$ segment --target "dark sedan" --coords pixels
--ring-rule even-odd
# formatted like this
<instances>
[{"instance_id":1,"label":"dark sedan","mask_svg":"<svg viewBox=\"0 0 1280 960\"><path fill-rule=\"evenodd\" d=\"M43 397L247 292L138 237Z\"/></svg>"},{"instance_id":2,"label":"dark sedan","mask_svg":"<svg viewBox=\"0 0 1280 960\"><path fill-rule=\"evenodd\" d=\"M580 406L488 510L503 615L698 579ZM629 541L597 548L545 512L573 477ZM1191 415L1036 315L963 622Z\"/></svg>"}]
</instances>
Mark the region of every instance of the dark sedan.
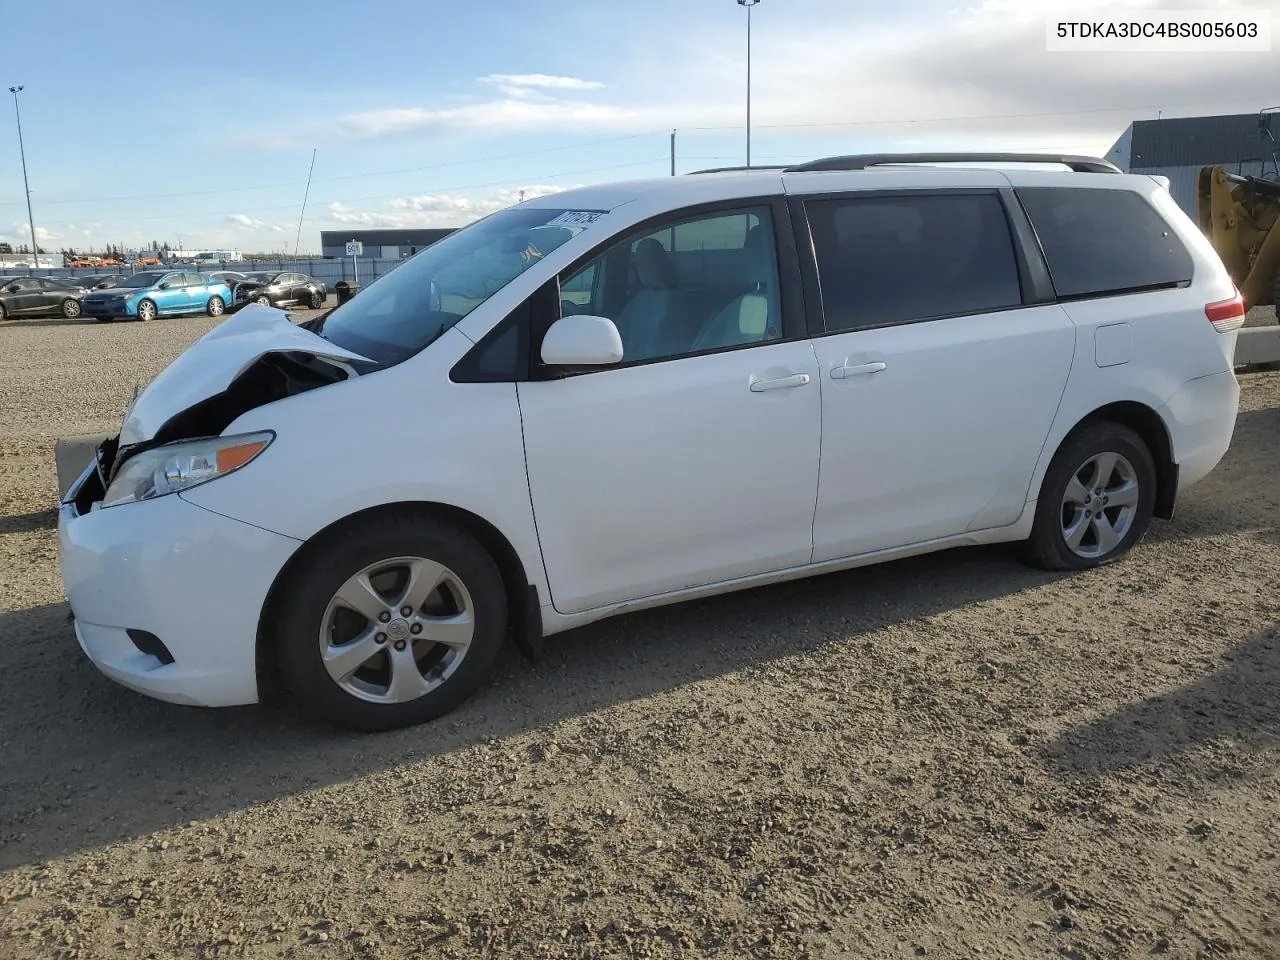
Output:
<instances>
[{"instance_id":1,"label":"dark sedan","mask_svg":"<svg viewBox=\"0 0 1280 960\"><path fill-rule=\"evenodd\" d=\"M233 271L216 271L208 274L208 275L227 284L230 289L234 292L237 285L245 280L246 276L244 273Z\"/></svg>"},{"instance_id":2,"label":"dark sedan","mask_svg":"<svg viewBox=\"0 0 1280 960\"><path fill-rule=\"evenodd\" d=\"M75 318L81 315L81 302L84 292L79 286L64 281L47 278L7 278L0 281L0 320L10 317L56 316Z\"/></svg>"},{"instance_id":3,"label":"dark sedan","mask_svg":"<svg viewBox=\"0 0 1280 960\"><path fill-rule=\"evenodd\" d=\"M316 309L327 301L327 288L323 282L299 273L287 272L259 272L247 274L234 288L236 302L250 301L277 307L301 305Z\"/></svg>"},{"instance_id":4,"label":"dark sedan","mask_svg":"<svg viewBox=\"0 0 1280 960\"><path fill-rule=\"evenodd\" d=\"M74 282L89 291L106 289L116 286L125 278L125 274L100 274L75 278Z\"/></svg>"}]
</instances>

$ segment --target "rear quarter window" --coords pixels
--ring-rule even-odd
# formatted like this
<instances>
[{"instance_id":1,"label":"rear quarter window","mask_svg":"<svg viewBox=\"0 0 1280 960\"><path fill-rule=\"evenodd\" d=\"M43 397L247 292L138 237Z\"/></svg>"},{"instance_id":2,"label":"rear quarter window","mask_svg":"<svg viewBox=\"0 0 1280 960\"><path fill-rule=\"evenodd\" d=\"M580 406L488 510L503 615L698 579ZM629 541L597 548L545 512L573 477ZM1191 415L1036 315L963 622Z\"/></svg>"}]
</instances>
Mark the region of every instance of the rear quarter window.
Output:
<instances>
[{"instance_id":1,"label":"rear quarter window","mask_svg":"<svg viewBox=\"0 0 1280 960\"><path fill-rule=\"evenodd\" d=\"M1023 188L1016 192L1032 223L1044 253L1057 295L1062 298L1083 298L1180 285L1191 281L1194 268L1192 258L1172 228L1140 194L1122 189L1076 188Z\"/></svg>"}]
</instances>

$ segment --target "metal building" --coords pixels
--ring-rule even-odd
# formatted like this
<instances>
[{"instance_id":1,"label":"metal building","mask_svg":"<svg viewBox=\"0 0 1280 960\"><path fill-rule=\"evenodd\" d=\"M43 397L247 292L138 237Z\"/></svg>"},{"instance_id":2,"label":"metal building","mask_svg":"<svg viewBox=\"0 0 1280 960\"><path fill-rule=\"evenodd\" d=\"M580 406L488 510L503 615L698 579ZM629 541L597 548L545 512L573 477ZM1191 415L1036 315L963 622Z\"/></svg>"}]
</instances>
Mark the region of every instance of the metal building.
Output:
<instances>
[{"instance_id":1,"label":"metal building","mask_svg":"<svg viewBox=\"0 0 1280 960\"><path fill-rule=\"evenodd\" d=\"M345 246L348 241L355 240L363 243L363 256L367 258L392 260L407 258L455 231L451 229L386 229L335 231L321 231L322 257L329 258L345 256Z\"/></svg>"},{"instance_id":2,"label":"metal building","mask_svg":"<svg viewBox=\"0 0 1280 960\"><path fill-rule=\"evenodd\" d=\"M1127 172L1169 177L1171 193L1181 208L1194 218L1195 214L1198 171L1204 166L1223 166L1236 173L1254 175L1277 172L1271 149L1276 146L1260 127L1258 113L1202 117L1190 117L1135 121L1125 131L1105 157Z\"/></svg>"}]
</instances>

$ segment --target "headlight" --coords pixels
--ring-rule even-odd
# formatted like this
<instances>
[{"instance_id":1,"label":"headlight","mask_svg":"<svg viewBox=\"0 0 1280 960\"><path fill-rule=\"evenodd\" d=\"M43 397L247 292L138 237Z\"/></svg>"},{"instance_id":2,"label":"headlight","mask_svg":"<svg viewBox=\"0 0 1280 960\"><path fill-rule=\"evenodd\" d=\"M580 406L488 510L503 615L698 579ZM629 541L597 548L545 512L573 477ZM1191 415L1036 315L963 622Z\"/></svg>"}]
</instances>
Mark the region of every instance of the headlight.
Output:
<instances>
[{"instance_id":1,"label":"headlight","mask_svg":"<svg viewBox=\"0 0 1280 960\"><path fill-rule=\"evenodd\" d=\"M184 490L234 472L255 459L274 440L274 433L261 432L169 444L139 453L127 460L111 483L102 501L102 507L147 500Z\"/></svg>"}]
</instances>

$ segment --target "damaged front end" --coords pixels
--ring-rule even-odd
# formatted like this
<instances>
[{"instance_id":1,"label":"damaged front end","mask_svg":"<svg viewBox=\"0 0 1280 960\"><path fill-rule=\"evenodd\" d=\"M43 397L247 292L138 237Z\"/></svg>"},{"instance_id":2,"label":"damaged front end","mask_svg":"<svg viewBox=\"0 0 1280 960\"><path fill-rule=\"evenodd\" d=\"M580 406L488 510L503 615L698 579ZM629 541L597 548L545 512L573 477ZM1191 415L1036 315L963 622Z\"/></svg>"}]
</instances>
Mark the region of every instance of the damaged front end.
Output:
<instances>
[{"instance_id":1,"label":"damaged front end","mask_svg":"<svg viewBox=\"0 0 1280 960\"><path fill-rule=\"evenodd\" d=\"M291 322L282 311L254 304L194 344L133 400L119 433L98 445L94 463L70 496L81 515L101 501L123 465L139 453L175 442L220 436L235 420L248 411L359 375L357 366L373 367L368 359L337 346Z\"/></svg>"}]
</instances>

